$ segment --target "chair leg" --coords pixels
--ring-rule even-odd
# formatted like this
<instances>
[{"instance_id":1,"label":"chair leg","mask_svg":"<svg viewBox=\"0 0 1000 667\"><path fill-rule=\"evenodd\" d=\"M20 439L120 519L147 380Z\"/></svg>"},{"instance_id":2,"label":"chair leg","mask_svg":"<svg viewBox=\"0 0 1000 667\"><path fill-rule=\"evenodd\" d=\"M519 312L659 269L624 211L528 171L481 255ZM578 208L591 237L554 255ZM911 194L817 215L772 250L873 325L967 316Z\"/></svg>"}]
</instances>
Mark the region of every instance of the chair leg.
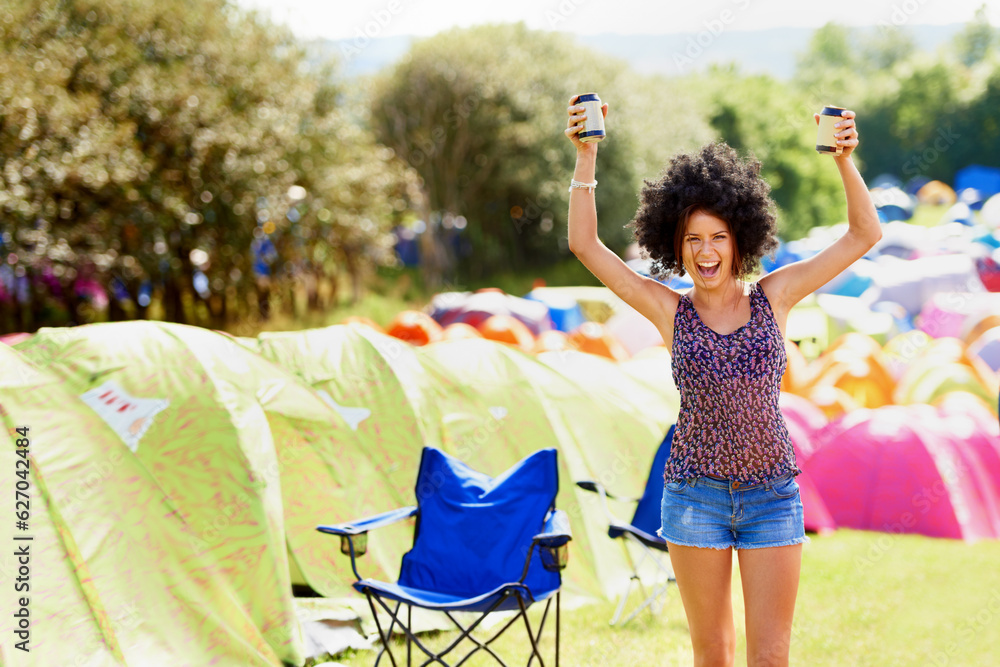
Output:
<instances>
[{"instance_id":1,"label":"chair leg","mask_svg":"<svg viewBox=\"0 0 1000 667\"><path fill-rule=\"evenodd\" d=\"M633 583L638 577L634 574L630 577L626 591L623 594L616 608L616 610L609 624L609 625L614 626L620 618L624 610L627 600L630 596L632 591Z\"/></svg>"},{"instance_id":2,"label":"chair leg","mask_svg":"<svg viewBox=\"0 0 1000 667\"><path fill-rule=\"evenodd\" d=\"M621 622L622 627L626 624L644 609L649 607L652 614L657 615L662 609L664 604L663 597L668 590L670 582L676 581L672 574L645 544L630 534L626 534L625 550L630 564L633 570L627 589L619 603L610 625L617 624L626 606L626 602L632 591L633 582L636 582L643 597L643 602ZM667 581L663 584L652 588L648 596L638 571L648 557L660 572L667 576ZM641 550L641 557L638 562L635 562L628 548L629 541L635 543Z\"/></svg>"},{"instance_id":3,"label":"chair leg","mask_svg":"<svg viewBox=\"0 0 1000 667\"><path fill-rule=\"evenodd\" d=\"M384 653L388 653L391 662L393 667L397 667L389 642L391 638L391 631L394 624L395 617L390 613L393 618L393 624L390 624L388 636L383 633L379 619L370 593L366 591L366 597L375 620L379 635L382 641L382 647L378 654L374 665L377 667Z\"/></svg>"},{"instance_id":4,"label":"chair leg","mask_svg":"<svg viewBox=\"0 0 1000 667\"><path fill-rule=\"evenodd\" d=\"M426 665L432 662L437 662L447 667L447 664L440 660L440 656L433 653L422 644L412 632L411 628L406 625L398 617L399 609L402 603L397 603L395 610L389 608L382 599L375 597L375 601L392 617L394 623L390 626L390 630L398 622L407 637L407 641L413 644L432 659L422 664ZM392 662L394 667L396 667L395 659L387 640L383 639L384 650L379 654L379 660L383 651L388 653ZM379 626L380 636L382 635L381 627L376 617L376 624ZM407 605L409 611L412 612L412 607ZM391 630L388 636L391 637Z\"/></svg>"},{"instance_id":5,"label":"chair leg","mask_svg":"<svg viewBox=\"0 0 1000 667\"><path fill-rule=\"evenodd\" d=\"M520 610L520 614L524 619L528 637L532 647L532 653L526 667L530 667L537 656L540 667L544 667L544 661L538 646L538 641L540 640L551 603L551 598L546 601L546 606L543 612L539 625L537 637L532 631L527 613L527 609L522 598L519 594L517 597Z\"/></svg>"},{"instance_id":6,"label":"chair leg","mask_svg":"<svg viewBox=\"0 0 1000 667\"><path fill-rule=\"evenodd\" d=\"M561 608L561 591L557 591L556 596L556 625L555 632L556 636L555 651L555 667L559 667L560 646Z\"/></svg>"},{"instance_id":7,"label":"chair leg","mask_svg":"<svg viewBox=\"0 0 1000 667\"><path fill-rule=\"evenodd\" d=\"M365 592L383 644L374 664L378 665L384 653L388 653L393 666L398 667L390 645L393 627L398 623L407 636L407 667L412 667L412 645L416 645L428 658L419 664L423 667L434 664L450 667L443 658L466 639L476 646L453 666L458 667L464 664L476 653L481 650L486 652L502 667L508 666L489 645L497 639L521 617L523 617L532 652L526 667L531 667L536 657L540 667L546 667L540 648L540 643L552 604L551 596L547 601L537 628L537 633L533 631L524 598L516 592L519 613L509 620L485 642L472 635L482 622L502 604L505 598L499 599L467 628L463 626L449 612L444 613L459 630L459 636L440 652L434 653L422 644L412 631L412 606L407 604L407 619L405 625L399 616L401 603L397 603L395 609L391 609L382 599ZM560 658L561 592L556 591L555 604L555 665L558 667ZM375 601L393 619L387 631L383 629L376 610Z\"/></svg>"}]
</instances>

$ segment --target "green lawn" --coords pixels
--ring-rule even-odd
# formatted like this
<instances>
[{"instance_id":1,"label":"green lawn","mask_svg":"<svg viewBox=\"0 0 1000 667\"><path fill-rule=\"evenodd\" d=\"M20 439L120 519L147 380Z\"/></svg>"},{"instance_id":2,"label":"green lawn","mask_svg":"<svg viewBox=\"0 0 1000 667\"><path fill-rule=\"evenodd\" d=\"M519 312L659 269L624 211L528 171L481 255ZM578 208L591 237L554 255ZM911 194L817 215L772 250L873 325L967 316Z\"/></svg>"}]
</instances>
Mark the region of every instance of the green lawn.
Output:
<instances>
[{"instance_id":1,"label":"green lawn","mask_svg":"<svg viewBox=\"0 0 1000 667\"><path fill-rule=\"evenodd\" d=\"M986 666L1000 663L1000 540L970 544L956 541L858 531L841 530L828 537L813 536L805 548L790 664L814 666ZM622 629L611 629L607 623L614 611L614 601L562 612L562 666L633 667L692 664L686 621L676 588L671 589L667 605L659 617L641 616ZM524 636L523 626L511 628L498 644L498 651L511 665L526 664L526 655L518 646ZM740 587L734 580L734 604L738 637L737 665L746 664ZM373 665L374 651L338 656L334 662L357 667ZM456 633L442 633L430 639L437 644L450 641ZM478 657L465 664L472 666L496 664Z\"/></svg>"}]
</instances>

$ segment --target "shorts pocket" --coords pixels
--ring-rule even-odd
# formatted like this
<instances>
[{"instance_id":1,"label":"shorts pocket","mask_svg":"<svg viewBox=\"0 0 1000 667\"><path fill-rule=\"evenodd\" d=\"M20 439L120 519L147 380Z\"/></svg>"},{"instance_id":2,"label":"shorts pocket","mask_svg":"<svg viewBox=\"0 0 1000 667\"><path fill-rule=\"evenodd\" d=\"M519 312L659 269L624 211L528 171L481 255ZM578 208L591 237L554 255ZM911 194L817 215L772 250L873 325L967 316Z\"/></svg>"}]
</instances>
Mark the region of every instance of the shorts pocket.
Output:
<instances>
[{"instance_id":1,"label":"shorts pocket","mask_svg":"<svg viewBox=\"0 0 1000 667\"><path fill-rule=\"evenodd\" d=\"M770 487L773 494L780 499L786 499L795 496L799 491L799 486L796 481L794 476L790 475L787 477L776 480Z\"/></svg>"},{"instance_id":2,"label":"shorts pocket","mask_svg":"<svg viewBox=\"0 0 1000 667\"><path fill-rule=\"evenodd\" d=\"M666 482L665 487L666 490L672 493L682 493L687 486L687 481L683 479L682 480Z\"/></svg>"}]
</instances>

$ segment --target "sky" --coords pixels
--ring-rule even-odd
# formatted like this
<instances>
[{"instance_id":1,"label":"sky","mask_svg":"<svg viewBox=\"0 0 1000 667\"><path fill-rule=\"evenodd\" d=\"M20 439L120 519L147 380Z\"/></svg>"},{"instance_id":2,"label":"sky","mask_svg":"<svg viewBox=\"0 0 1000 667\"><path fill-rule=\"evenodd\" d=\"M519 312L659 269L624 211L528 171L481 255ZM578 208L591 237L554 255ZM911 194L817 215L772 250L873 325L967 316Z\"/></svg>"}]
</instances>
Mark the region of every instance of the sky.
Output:
<instances>
[{"instance_id":1,"label":"sky","mask_svg":"<svg viewBox=\"0 0 1000 667\"><path fill-rule=\"evenodd\" d=\"M408 35L428 36L452 27L465 27L485 23L525 21L529 28L557 30L577 34L616 33L623 34L654 34L699 32L706 29L744 31L781 27L818 27L830 21L852 26L903 25L938 25L969 22L980 5L993 4L986 12L990 22L997 25L1000 14L996 1L972 0L705 0L697 2L621 0L507 0L503 2L487 2L482 0L292 0L234 0L239 6L262 10L278 22L288 25L301 38L343 39Z\"/></svg>"}]
</instances>

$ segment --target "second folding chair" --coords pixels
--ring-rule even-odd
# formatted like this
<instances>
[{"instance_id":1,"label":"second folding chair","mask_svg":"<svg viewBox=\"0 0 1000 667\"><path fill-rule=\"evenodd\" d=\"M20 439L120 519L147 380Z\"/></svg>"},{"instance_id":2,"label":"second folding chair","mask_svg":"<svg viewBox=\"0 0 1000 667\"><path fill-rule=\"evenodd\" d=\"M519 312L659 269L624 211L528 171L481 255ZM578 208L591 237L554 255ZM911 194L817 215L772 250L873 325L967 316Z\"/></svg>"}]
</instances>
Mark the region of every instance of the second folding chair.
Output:
<instances>
[{"instance_id":1,"label":"second folding chair","mask_svg":"<svg viewBox=\"0 0 1000 667\"><path fill-rule=\"evenodd\" d=\"M658 449L649 472L643 495L639 498L616 497L606 490L600 483L592 481L578 481L577 486L599 494L609 523L608 535L614 539L622 539L637 546L642 555L636 562L630 549L625 548L632 570L626 591L622 596L610 625L618 624L633 588L637 588L645 598L639 605L621 624L624 625L644 609L649 608L654 613L658 613L671 583L676 581L668 565L667 544L658 533L661 523L661 506L663 490L663 471L669 457L675 426L671 426ZM608 502L608 498L625 502L637 502L636 509L630 522L621 521L612 513ZM658 579L652 582L648 596L638 570L648 561L653 564Z\"/></svg>"}]
</instances>

